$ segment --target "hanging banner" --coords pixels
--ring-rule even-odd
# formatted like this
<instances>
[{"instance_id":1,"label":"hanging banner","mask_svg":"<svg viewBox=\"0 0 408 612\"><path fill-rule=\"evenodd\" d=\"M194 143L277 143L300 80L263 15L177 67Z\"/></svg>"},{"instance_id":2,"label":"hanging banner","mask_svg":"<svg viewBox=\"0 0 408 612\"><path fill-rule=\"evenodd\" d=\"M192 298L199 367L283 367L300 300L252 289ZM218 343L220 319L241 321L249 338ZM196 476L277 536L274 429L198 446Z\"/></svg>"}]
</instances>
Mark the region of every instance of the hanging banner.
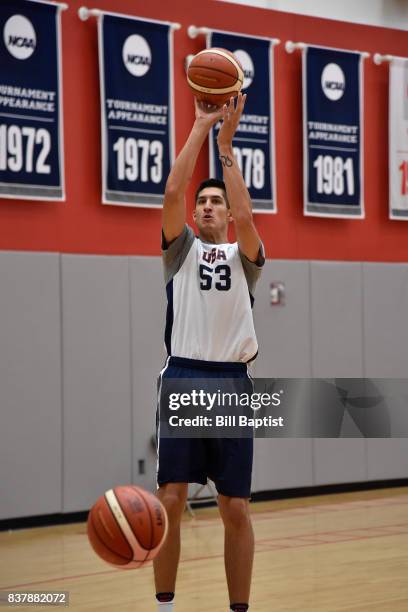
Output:
<instances>
[{"instance_id":1,"label":"hanging banner","mask_svg":"<svg viewBox=\"0 0 408 612\"><path fill-rule=\"evenodd\" d=\"M0 55L0 198L52 200L65 200L63 161L63 138L62 121L60 12L62 7L30 0L3 0L0 4L0 30L1 34Z\"/></svg>"},{"instance_id":2,"label":"hanging banner","mask_svg":"<svg viewBox=\"0 0 408 612\"><path fill-rule=\"evenodd\" d=\"M303 120L304 142L303 148L304 158L304 214L310 216L352 218L364 218L362 155L363 131L361 82L362 84L363 59L361 53L309 46L303 50Z\"/></svg>"},{"instance_id":3,"label":"hanging banner","mask_svg":"<svg viewBox=\"0 0 408 612\"><path fill-rule=\"evenodd\" d=\"M242 65L244 73L243 93L248 93L243 115L233 140L233 150L252 200L254 212L277 213L275 190L274 116L273 98L273 40L217 31L212 31L207 37L207 47L220 47L232 51ZM210 173L212 177L222 178L222 167L218 157L217 136L221 123L213 128L210 139Z\"/></svg>"},{"instance_id":4,"label":"hanging banner","mask_svg":"<svg viewBox=\"0 0 408 612\"><path fill-rule=\"evenodd\" d=\"M173 75L172 28L168 23L145 21L128 17L104 15L99 18L99 53L101 93L101 109L103 204L157 208L162 206L166 181L174 158Z\"/></svg>"},{"instance_id":5,"label":"hanging banner","mask_svg":"<svg viewBox=\"0 0 408 612\"><path fill-rule=\"evenodd\" d=\"M408 220L408 59L398 58L393 58L390 64L389 79L389 215L391 219Z\"/></svg>"}]
</instances>

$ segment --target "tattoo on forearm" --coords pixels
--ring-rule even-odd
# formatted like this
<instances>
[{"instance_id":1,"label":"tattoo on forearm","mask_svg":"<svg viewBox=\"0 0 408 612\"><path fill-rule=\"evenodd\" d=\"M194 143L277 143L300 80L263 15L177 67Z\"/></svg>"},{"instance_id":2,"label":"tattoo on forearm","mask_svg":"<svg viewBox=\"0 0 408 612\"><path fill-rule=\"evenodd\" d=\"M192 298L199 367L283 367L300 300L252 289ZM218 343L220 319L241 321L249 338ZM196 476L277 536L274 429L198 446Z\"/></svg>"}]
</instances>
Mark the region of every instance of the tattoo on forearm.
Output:
<instances>
[{"instance_id":1,"label":"tattoo on forearm","mask_svg":"<svg viewBox=\"0 0 408 612\"><path fill-rule=\"evenodd\" d=\"M224 167L230 167L233 165L233 161L226 155L221 155L220 158L221 162Z\"/></svg>"}]
</instances>

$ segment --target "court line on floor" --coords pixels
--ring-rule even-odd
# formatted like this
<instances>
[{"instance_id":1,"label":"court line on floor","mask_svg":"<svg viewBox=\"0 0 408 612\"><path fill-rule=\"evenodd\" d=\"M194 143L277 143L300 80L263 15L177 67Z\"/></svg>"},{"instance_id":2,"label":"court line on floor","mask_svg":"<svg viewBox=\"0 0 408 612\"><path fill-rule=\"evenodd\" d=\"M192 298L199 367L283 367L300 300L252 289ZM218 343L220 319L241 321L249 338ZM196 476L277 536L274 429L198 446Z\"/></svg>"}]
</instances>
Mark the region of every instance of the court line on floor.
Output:
<instances>
[{"instance_id":1,"label":"court line on floor","mask_svg":"<svg viewBox=\"0 0 408 612\"><path fill-rule=\"evenodd\" d=\"M260 522L266 520L270 520L272 515L275 517L287 516L292 514L296 516L306 516L315 515L321 513L368 509L384 506L393 506L408 505L408 497L406 497L406 501L398 503L382 503L382 500L378 500L380 503L362 502L364 501L338 503L331 505L321 504L304 508L290 508L278 510L272 510L260 512L251 512L251 518ZM196 517L190 522L183 522L182 525L190 526L195 528L211 524L219 519L218 515L211 518L207 517L203 519Z\"/></svg>"},{"instance_id":2,"label":"court line on floor","mask_svg":"<svg viewBox=\"0 0 408 612\"><path fill-rule=\"evenodd\" d=\"M19 584L0 586L0 590L6 590L22 588L43 584L67 581L68 580L72 580L94 576L98 576L102 575L118 573L121 570L117 569L113 569L111 570L107 570L95 572L59 577ZM148 568L139 568L138 571L140 571Z\"/></svg>"},{"instance_id":3,"label":"court line on floor","mask_svg":"<svg viewBox=\"0 0 408 612\"><path fill-rule=\"evenodd\" d=\"M330 544L336 544L353 541L362 541L370 539L385 537L392 537L396 535L404 535L408 534L408 524L403 524L389 525L367 528L362 527L358 528L335 531L324 531L313 534L298 534L295 536L283 536L274 538L262 539L256 541L256 546L270 546L274 549L296 548L313 545ZM393 531L386 531L391 528Z\"/></svg>"},{"instance_id":4,"label":"court line on floor","mask_svg":"<svg viewBox=\"0 0 408 612\"><path fill-rule=\"evenodd\" d=\"M276 550L302 548L310 546L330 545L353 541L353 542L384 537L392 537L396 535L406 535L408 532L408 523L385 525L375 527L359 528L348 530L331 531L319 532L315 534L299 534L295 536L290 536L256 540L256 553L259 554L270 552ZM7 590L23 588L44 584L80 579L87 577L118 573L120 570L113 569L98 572L53 578L45 580L35 581L27 583L4 586L0 586L0 590ZM193 557L180 560L180 564L209 560L222 559L224 554L217 554L215 555ZM340 539L330 540L316 540L320 536L335 535L344 534ZM375 533L352 537L345 537L347 533L348 536L354 532L375 531ZM390 529L394 529L397 528L397 531L390 533L381 533L376 530ZM152 568L149 565L144 568L139 568L138 572ZM406 531L398 531L402 526ZM267 548L258 549L259 546Z\"/></svg>"}]
</instances>

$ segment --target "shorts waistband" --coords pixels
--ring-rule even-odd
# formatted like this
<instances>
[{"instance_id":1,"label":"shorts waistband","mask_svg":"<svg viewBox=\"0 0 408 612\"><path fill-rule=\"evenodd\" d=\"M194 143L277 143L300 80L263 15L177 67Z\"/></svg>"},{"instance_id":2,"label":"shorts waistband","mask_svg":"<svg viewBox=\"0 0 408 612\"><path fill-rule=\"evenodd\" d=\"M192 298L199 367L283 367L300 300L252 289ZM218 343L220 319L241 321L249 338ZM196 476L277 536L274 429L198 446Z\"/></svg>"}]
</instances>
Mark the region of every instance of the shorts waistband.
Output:
<instances>
[{"instance_id":1,"label":"shorts waistband","mask_svg":"<svg viewBox=\"0 0 408 612\"><path fill-rule=\"evenodd\" d=\"M242 362L218 362L191 359L173 356L170 356L168 364L174 366L182 367L187 368L206 369L213 370L232 371L236 371L247 372L247 364Z\"/></svg>"}]
</instances>

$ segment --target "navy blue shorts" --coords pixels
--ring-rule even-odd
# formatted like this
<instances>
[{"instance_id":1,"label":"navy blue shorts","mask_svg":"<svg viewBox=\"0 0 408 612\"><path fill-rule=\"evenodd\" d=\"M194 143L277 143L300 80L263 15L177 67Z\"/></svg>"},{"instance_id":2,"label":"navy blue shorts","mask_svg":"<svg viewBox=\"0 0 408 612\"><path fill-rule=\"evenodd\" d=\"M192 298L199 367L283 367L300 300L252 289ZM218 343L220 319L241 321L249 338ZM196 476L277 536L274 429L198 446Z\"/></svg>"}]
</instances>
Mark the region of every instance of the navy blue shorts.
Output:
<instances>
[{"instance_id":1,"label":"navy blue shorts","mask_svg":"<svg viewBox=\"0 0 408 612\"><path fill-rule=\"evenodd\" d=\"M158 487L167 483L197 483L205 485L208 477L213 481L219 494L233 497L250 498L253 455L253 438L170 438L160 437L158 427L158 454L157 481ZM229 378L247 379L251 386L246 363L230 363L201 361L176 357L170 357L159 378L159 391L157 415L157 426L160 418L160 406L164 399L161 390L161 382L163 378L202 379Z\"/></svg>"}]
</instances>

